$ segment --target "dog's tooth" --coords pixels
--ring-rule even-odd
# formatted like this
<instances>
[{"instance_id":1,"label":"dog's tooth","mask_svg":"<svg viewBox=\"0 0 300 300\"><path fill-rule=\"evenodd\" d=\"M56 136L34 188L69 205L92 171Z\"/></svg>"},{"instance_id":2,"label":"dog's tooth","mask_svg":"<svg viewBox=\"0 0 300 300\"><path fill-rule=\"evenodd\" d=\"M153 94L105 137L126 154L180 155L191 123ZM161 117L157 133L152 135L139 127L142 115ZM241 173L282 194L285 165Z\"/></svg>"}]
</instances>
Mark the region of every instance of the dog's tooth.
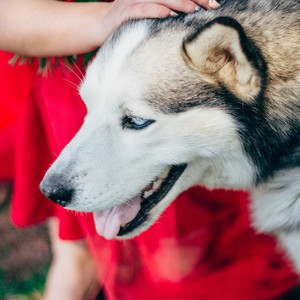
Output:
<instances>
[{"instance_id":1,"label":"dog's tooth","mask_svg":"<svg viewBox=\"0 0 300 300\"><path fill-rule=\"evenodd\" d=\"M143 197L146 198L147 198L153 194L153 190L147 190L149 191L145 191Z\"/></svg>"},{"instance_id":2,"label":"dog's tooth","mask_svg":"<svg viewBox=\"0 0 300 300\"><path fill-rule=\"evenodd\" d=\"M166 168L162 174L161 174L160 178L164 178L163 179L167 177L169 173L170 169L171 168Z\"/></svg>"},{"instance_id":3,"label":"dog's tooth","mask_svg":"<svg viewBox=\"0 0 300 300\"><path fill-rule=\"evenodd\" d=\"M153 183L153 187L155 190L159 188L163 180L160 178L158 180Z\"/></svg>"}]
</instances>

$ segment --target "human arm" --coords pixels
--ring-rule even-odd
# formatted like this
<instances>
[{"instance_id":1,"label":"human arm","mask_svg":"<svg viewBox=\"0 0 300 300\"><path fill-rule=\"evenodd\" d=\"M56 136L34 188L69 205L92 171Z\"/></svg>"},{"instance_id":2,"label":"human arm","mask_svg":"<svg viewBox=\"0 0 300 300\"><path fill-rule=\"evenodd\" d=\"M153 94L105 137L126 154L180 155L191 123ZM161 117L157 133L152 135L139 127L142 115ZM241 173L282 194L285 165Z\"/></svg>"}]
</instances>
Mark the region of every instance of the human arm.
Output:
<instances>
[{"instance_id":1,"label":"human arm","mask_svg":"<svg viewBox=\"0 0 300 300\"><path fill-rule=\"evenodd\" d=\"M40 57L55 56L63 56L88 52L97 48L103 43L110 33L124 21L130 18L144 18L165 17L176 11L191 12L199 5L208 9L210 0L158 0L154 1L144 0L118 0L112 3L88 2L74 3L50 0L0 0L0 49L16 53L27 56L36 56Z\"/></svg>"}]
</instances>

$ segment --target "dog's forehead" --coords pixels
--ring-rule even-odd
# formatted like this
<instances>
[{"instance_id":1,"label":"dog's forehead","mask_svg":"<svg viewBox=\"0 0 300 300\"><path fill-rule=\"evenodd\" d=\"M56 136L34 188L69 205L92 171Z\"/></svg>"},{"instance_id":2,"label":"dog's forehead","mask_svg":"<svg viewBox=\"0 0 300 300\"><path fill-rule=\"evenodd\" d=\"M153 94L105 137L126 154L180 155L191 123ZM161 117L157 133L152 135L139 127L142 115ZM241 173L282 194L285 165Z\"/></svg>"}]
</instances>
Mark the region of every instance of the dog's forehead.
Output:
<instances>
[{"instance_id":1,"label":"dog's forehead","mask_svg":"<svg viewBox=\"0 0 300 300\"><path fill-rule=\"evenodd\" d=\"M166 113L173 113L188 109L201 102L202 98L207 99L207 84L197 72L189 67L183 54L183 43L187 35L190 35L189 28L183 27L181 23L177 24L171 22L167 23L160 31L154 32L150 30L147 35L127 56L119 75L117 79L122 85L122 81L127 80L127 84L123 84L123 93L132 91L133 100L141 101L149 106L156 111ZM136 90L139 90L140 94L136 95Z\"/></svg>"},{"instance_id":2,"label":"dog's forehead","mask_svg":"<svg viewBox=\"0 0 300 300\"><path fill-rule=\"evenodd\" d=\"M113 35L108 40L99 51L96 57L87 70L86 75L80 87L80 93L87 106L92 102L94 103L103 102L112 98L118 99L123 98L119 96L124 96L124 86L130 88L127 84L129 80L128 76L122 71L128 60L128 58L134 49L147 37L148 29L145 22L141 22L137 23L133 23L129 26L125 26L124 28ZM113 103L117 103L115 99Z\"/></svg>"},{"instance_id":3,"label":"dog's forehead","mask_svg":"<svg viewBox=\"0 0 300 300\"><path fill-rule=\"evenodd\" d=\"M182 56L182 43L184 38L187 33L185 29L179 30L174 30L171 23L166 22L164 29L156 32L153 28L155 24L150 20L143 20L145 21L133 22L124 26L111 37L99 52L96 58L87 71L87 75L81 89L81 94L87 103L91 99L96 99L104 105L110 105L120 106L122 102L138 104L148 104L156 111L172 112L176 111L181 102L186 102L195 96L190 93L199 90L199 79L191 69L186 64ZM197 85L198 88L191 88Z\"/></svg>"},{"instance_id":4,"label":"dog's forehead","mask_svg":"<svg viewBox=\"0 0 300 300\"><path fill-rule=\"evenodd\" d=\"M101 84L105 85L107 80L111 82L114 80L119 78L124 68L128 63L129 58L134 50L146 39L149 33L149 30L146 22L140 22L138 23L131 23L123 28L110 38L103 48L99 52L99 68Z\"/></svg>"},{"instance_id":5,"label":"dog's forehead","mask_svg":"<svg viewBox=\"0 0 300 300\"><path fill-rule=\"evenodd\" d=\"M99 68L101 85L107 86L115 84L121 85L124 80L127 83L132 80L136 82L143 82L144 85L150 85L153 81L156 87L161 78L171 78L175 69L177 74L173 75L178 77L178 70L176 70L182 60L180 54L182 42L184 36L184 32L181 34L172 30L170 26L166 26L166 30L155 31L155 21L153 24L150 20L130 23L123 28L109 40L104 49L99 54Z\"/></svg>"}]
</instances>

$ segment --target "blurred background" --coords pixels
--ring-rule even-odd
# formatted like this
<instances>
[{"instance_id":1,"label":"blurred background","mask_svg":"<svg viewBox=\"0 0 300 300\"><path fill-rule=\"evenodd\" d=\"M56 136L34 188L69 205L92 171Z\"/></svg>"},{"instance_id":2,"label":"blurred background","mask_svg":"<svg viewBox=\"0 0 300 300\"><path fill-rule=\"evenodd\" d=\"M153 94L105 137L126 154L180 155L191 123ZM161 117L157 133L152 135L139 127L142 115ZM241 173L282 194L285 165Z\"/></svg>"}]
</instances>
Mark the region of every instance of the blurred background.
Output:
<instances>
[{"instance_id":1,"label":"blurred background","mask_svg":"<svg viewBox=\"0 0 300 300\"><path fill-rule=\"evenodd\" d=\"M19 229L11 225L9 218L9 208L11 193L11 183L3 181L0 185L0 300L31 300L40 299L51 258L50 248L47 227L43 224L23 229Z\"/></svg>"}]
</instances>

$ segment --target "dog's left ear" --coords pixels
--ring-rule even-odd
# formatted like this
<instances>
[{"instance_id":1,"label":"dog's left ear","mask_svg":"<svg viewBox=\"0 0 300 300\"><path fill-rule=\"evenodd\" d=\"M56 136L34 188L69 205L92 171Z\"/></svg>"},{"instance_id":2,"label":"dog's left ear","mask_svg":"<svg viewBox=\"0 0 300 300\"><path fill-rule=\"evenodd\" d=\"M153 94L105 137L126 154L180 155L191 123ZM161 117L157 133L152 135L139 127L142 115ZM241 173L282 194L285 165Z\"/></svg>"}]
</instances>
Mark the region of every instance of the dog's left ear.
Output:
<instances>
[{"instance_id":1,"label":"dog's left ear","mask_svg":"<svg viewBox=\"0 0 300 300\"><path fill-rule=\"evenodd\" d=\"M228 89L238 98L249 103L260 93L262 85L261 71L263 64L260 55L246 35L240 24L231 18L227 17L220 17L205 25L202 29L183 41L183 54L186 61L189 66L201 74L204 79L213 84L221 83Z\"/></svg>"}]
</instances>

